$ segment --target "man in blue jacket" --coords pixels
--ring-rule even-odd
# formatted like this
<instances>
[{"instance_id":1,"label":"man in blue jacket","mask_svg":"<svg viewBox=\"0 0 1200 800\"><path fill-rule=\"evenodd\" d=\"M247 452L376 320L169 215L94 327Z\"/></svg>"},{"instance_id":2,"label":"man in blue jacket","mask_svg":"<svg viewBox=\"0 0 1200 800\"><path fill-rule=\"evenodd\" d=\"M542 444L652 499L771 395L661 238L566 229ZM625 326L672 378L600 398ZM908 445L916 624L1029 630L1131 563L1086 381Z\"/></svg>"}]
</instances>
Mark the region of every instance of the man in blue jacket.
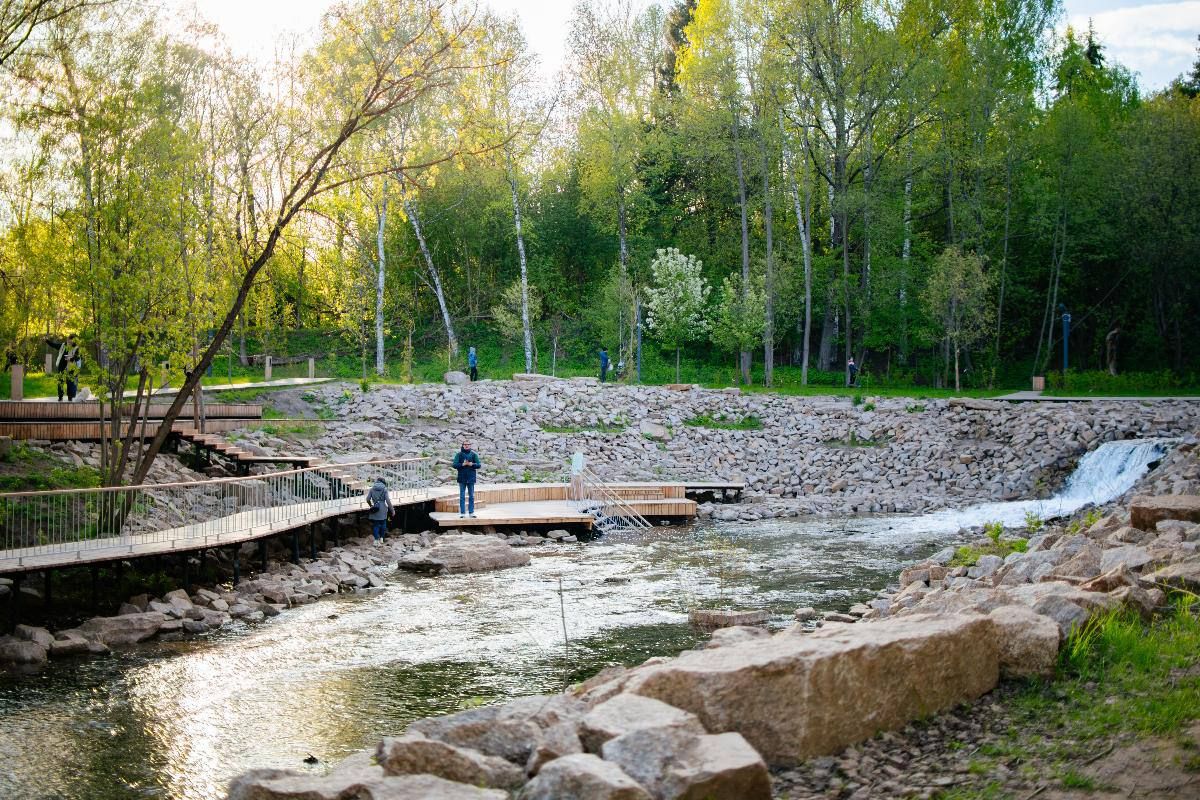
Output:
<instances>
[{"instance_id":1,"label":"man in blue jacket","mask_svg":"<svg viewBox=\"0 0 1200 800\"><path fill-rule=\"evenodd\" d=\"M602 383L606 382L608 369L609 369L609 356L606 348L602 348L600 352L600 382Z\"/></svg>"},{"instance_id":2,"label":"man in blue jacket","mask_svg":"<svg viewBox=\"0 0 1200 800\"><path fill-rule=\"evenodd\" d=\"M457 480L459 487L459 497L460 519L469 514L470 518L475 518L474 507L474 491L478 470L481 465L480 457L473 449L469 439L464 439L460 450L455 455L451 463L457 471Z\"/></svg>"}]
</instances>

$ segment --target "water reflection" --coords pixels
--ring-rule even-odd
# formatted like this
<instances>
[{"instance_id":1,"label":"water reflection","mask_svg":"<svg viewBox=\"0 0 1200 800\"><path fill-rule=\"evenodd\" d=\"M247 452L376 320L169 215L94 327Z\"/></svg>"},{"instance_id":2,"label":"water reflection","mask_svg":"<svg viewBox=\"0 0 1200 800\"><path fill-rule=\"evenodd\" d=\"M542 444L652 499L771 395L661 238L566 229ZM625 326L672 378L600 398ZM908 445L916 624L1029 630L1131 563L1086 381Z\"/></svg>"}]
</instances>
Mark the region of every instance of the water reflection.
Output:
<instances>
[{"instance_id":1,"label":"water reflection","mask_svg":"<svg viewBox=\"0 0 1200 800\"><path fill-rule=\"evenodd\" d=\"M782 626L798 604L839 609L868 596L891 580L903 562L943 546L947 532L929 533L919 518L877 518L860 520L774 521L742 526L728 524L657 530L646 536L537 551L530 567L491 574L427 578L398 575L378 594L338 598L299 608L256 627L235 626L203 641L152 646L109 659L54 663L39 676L0 679L0 796L36 798L103 798L156 797L190 800L220 798L229 776L253 767L301 768L309 752L328 763L373 743L382 735L400 732L411 719L512 696L557 690L611 663L633 663L693 646L699 638L686 626L686 610L697 605L768 609Z\"/></svg>"}]
</instances>

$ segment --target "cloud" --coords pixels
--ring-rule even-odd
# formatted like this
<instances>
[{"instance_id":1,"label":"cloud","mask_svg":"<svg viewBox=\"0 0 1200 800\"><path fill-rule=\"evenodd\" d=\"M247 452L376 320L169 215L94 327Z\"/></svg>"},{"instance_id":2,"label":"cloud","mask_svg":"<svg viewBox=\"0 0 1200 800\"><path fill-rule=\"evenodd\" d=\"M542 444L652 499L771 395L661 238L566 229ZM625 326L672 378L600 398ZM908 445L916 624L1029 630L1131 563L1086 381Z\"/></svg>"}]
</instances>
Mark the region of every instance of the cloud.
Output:
<instances>
[{"instance_id":1,"label":"cloud","mask_svg":"<svg viewBox=\"0 0 1200 800\"><path fill-rule=\"evenodd\" d=\"M1197 36L1200 32L1200 0L1186 0L1181 2L1133 6L1102 11L1089 14L1076 12L1068 6L1068 21L1077 31L1086 31L1090 19L1111 63L1117 61L1139 75L1139 84L1146 90L1156 90L1164 87L1179 74L1189 71L1196 56Z\"/></svg>"}]
</instances>

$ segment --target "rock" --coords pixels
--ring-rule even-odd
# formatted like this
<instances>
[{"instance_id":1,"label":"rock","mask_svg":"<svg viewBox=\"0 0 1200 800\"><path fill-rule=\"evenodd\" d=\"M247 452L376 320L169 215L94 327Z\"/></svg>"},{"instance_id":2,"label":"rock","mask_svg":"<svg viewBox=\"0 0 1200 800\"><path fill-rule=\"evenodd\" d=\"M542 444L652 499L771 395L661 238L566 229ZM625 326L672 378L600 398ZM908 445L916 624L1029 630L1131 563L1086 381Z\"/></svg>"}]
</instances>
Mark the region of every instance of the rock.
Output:
<instances>
[{"instance_id":1,"label":"rock","mask_svg":"<svg viewBox=\"0 0 1200 800\"><path fill-rule=\"evenodd\" d=\"M1103 551L1101 558L1100 571L1106 573L1122 566L1135 571L1153 560L1151 556L1144 548L1133 545L1111 548Z\"/></svg>"},{"instance_id":2,"label":"rock","mask_svg":"<svg viewBox=\"0 0 1200 800\"><path fill-rule=\"evenodd\" d=\"M743 626L735 626L726 628L720 628L713 632L709 642L705 644L706 649L737 644L756 639L770 639L771 633L763 627Z\"/></svg>"},{"instance_id":3,"label":"rock","mask_svg":"<svg viewBox=\"0 0 1200 800\"><path fill-rule=\"evenodd\" d=\"M513 382L553 382L558 379L553 376L535 373L517 373L512 376Z\"/></svg>"},{"instance_id":4,"label":"rock","mask_svg":"<svg viewBox=\"0 0 1200 800\"><path fill-rule=\"evenodd\" d=\"M763 759L740 734L698 735L679 729L645 729L631 732L605 743L603 750L604 760L613 762L651 792L654 797L667 800L771 800L770 775Z\"/></svg>"},{"instance_id":5,"label":"rock","mask_svg":"<svg viewBox=\"0 0 1200 800\"><path fill-rule=\"evenodd\" d=\"M857 621L857 618L843 613L830 611L824 614L822 618L825 622L853 623Z\"/></svg>"},{"instance_id":6,"label":"rock","mask_svg":"<svg viewBox=\"0 0 1200 800\"><path fill-rule=\"evenodd\" d=\"M563 757L548 764L519 793L518 800L652 800L652 796L636 782L622 771L616 764L602 760L595 755L582 753Z\"/></svg>"},{"instance_id":7,"label":"rock","mask_svg":"<svg viewBox=\"0 0 1200 800\"><path fill-rule=\"evenodd\" d=\"M443 377L445 383L451 385L465 385L470 382L469 377L467 374L461 371L447 371Z\"/></svg>"},{"instance_id":8,"label":"rock","mask_svg":"<svg viewBox=\"0 0 1200 800\"><path fill-rule=\"evenodd\" d=\"M980 556L974 566L968 569L968 578L977 579L987 577L993 574L1002 566L1004 562L1000 556L986 554Z\"/></svg>"},{"instance_id":9,"label":"rock","mask_svg":"<svg viewBox=\"0 0 1200 800\"><path fill-rule=\"evenodd\" d=\"M1200 560L1194 559L1173 564L1141 577L1143 583L1155 586L1176 587L1186 589L1193 592L1200 592Z\"/></svg>"},{"instance_id":10,"label":"rock","mask_svg":"<svg viewBox=\"0 0 1200 800\"><path fill-rule=\"evenodd\" d=\"M523 784L525 776L523 770L502 758L486 755L472 749L459 747L445 742L430 739L419 733L408 733L399 737L385 737L376 748L376 760L387 775L430 774L453 781L492 788L516 788Z\"/></svg>"},{"instance_id":11,"label":"rock","mask_svg":"<svg viewBox=\"0 0 1200 800\"><path fill-rule=\"evenodd\" d=\"M954 407L959 407L970 410L985 411L998 411L1003 409L1007 406L1004 402L993 400L969 398L951 398L948 402L949 406Z\"/></svg>"},{"instance_id":12,"label":"rock","mask_svg":"<svg viewBox=\"0 0 1200 800\"><path fill-rule=\"evenodd\" d=\"M1200 495L1181 495L1147 496L1135 496L1129 505L1130 521L1132 527L1147 531L1155 530L1156 524L1162 520L1181 520L1191 522L1200 522Z\"/></svg>"},{"instance_id":13,"label":"rock","mask_svg":"<svg viewBox=\"0 0 1200 800\"><path fill-rule=\"evenodd\" d=\"M578 733L577 723L573 722L560 722L543 729L532 749L525 766L525 773L531 776L538 774L545 764L562 757L584 752Z\"/></svg>"},{"instance_id":14,"label":"rock","mask_svg":"<svg viewBox=\"0 0 1200 800\"><path fill-rule=\"evenodd\" d=\"M491 571L528 565L531 557L522 550L515 549L502 540L491 536L478 536L466 534L448 534L440 537L432 547L426 550L409 553L400 558L398 562L399 568L411 571L444 574Z\"/></svg>"},{"instance_id":15,"label":"rock","mask_svg":"<svg viewBox=\"0 0 1200 800\"><path fill-rule=\"evenodd\" d=\"M13 634L16 638L37 643L46 649L50 648L55 638L47 629L22 624L18 624L14 629Z\"/></svg>"},{"instance_id":16,"label":"rock","mask_svg":"<svg viewBox=\"0 0 1200 800\"><path fill-rule=\"evenodd\" d=\"M1079 588L1084 591L1108 593L1126 585L1137 585L1137 580L1126 565L1122 564L1112 570L1081 584Z\"/></svg>"},{"instance_id":17,"label":"rock","mask_svg":"<svg viewBox=\"0 0 1200 800\"><path fill-rule=\"evenodd\" d=\"M19 639L9 636L2 636L0 640L0 663L6 663L26 665L37 665L45 663L48 659L48 648L34 641Z\"/></svg>"},{"instance_id":18,"label":"rock","mask_svg":"<svg viewBox=\"0 0 1200 800\"><path fill-rule=\"evenodd\" d=\"M794 618L800 622L809 621L818 617L818 613L814 607L799 607L794 612Z\"/></svg>"},{"instance_id":19,"label":"rock","mask_svg":"<svg viewBox=\"0 0 1200 800\"><path fill-rule=\"evenodd\" d=\"M654 698L697 715L707 731L738 731L772 763L793 764L812 756L835 752L849 744L979 696L994 688L999 674L998 646L991 621L981 615L912 615L876 623L826 627L804 636L774 636L769 640L685 653L665 663L638 667L619 680L624 690Z\"/></svg>"},{"instance_id":20,"label":"rock","mask_svg":"<svg viewBox=\"0 0 1200 800\"><path fill-rule=\"evenodd\" d=\"M234 779L229 786L228 800L507 800L508 794L502 790L482 789L428 775L385 776L378 767L353 766L320 776L286 770L266 769L252 770Z\"/></svg>"},{"instance_id":21,"label":"rock","mask_svg":"<svg viewBox=\"0 0 1200 800\"><path fill-rule=\"evenodd\" d=\"M79 630L70 629L59 632L49 648L51 657L56 658L87 654L93 652L94 648L102 648L101 652L107 651L106 647L97 643L90 643Z\"/></svg>"},{"instance_id":22,"label":"rock","mask_svg":"<svg viewBox=\"0 0 1200 800\"><path fill-rule=\"evenodd\" d=\"M487 755L497 756L519 765L527 763L533 749L545 730L556 724L580 720L587 708L581 700L565 695L521 697L507 703L476 708L450 715L416 721L409 726L408 732L418 732L430 738L477 750Z\"/></svg>"},{"instance_id":23,"label":"rock","mask_svg":"<svg viewBox=\"0 0 1200 800\"><path fill-rule=\"evenodd\" d=\"M1065 640L1077 628L1082 626L1091 616L1088 611L1060 595L1050 595L1035 602L1032 608L1034 612L1052 620L1059 628L1061 639Z\"/></svg>"},{"instance_id":24,"label":"rock","mask_svg":"<svg viewBox=\"0 0 1200 800\"><path fill-rule=\"evenodd\" d=\"M1137 612L1146 621L1150 621L1154 614L1158 605L1157 599L1151 596L1150 593L1138 586L1127 586L1119 588L1111 593L1113 600L1121 605Z\"/></svg>"},{"instance_id":25,"label":"rock","mask_svg":"<svg viewBox=\"0 0 1200 800\"><path fill-rule=\"evenodd\" d=\"M1001 677L1008 678L1048 677L1054 674L1060 644L1060 629L1054 621L1024 606L1009 605L993 609L989 615L995 627L998 639Z\"/></svg>"},{"instance_id":26,"label":"rock","mask_svg":"<svg viewBox=\"0 0 1200 800\"><path fill-rule=\"evenodd\" d=\"M88 638L99 642L107 646L132 644L146 640L154 636L167 618L164 614L152 611L113 617L98 617L89 619L79 626L79 630Z\"/></svg>"},{"instance_id":27,"label":"rock","mask_svg":"<svg viewBox=\"0 0 1200 800\"><path fill-rule=\"evenodd\" d=\"M713 630L726 627L755 625L765 623L769 618L769 613L764 611L745 611L694 609L689 612L689 623L704 630Z\"/></svg>"},{"instance_id":28,"label":"rock","mask_svg":"<svg viewBox=\"0 0 1200 800\"><path fill-rule=\"evenodd\" d=\"M642 419L639 424L639 430L642 435L649 438L659 440L665 440L670 437L670 433L667 427L660 423L647 419Z\"/></svg>"},{"instance_id":29,"label":"rock","mask_svg":"<svg viewBox=\"0 0 1200 800\"><path fill-rule=\"evenodd\" d=\"M621 694L597 705L583 717L580 727L580 738L586 752L599 753L603 744L609 740L635 730L654 728L677 728L696 734L704 734L705 730L695 715L651 698L632 694Z\"/></svg>"}]
</instances>

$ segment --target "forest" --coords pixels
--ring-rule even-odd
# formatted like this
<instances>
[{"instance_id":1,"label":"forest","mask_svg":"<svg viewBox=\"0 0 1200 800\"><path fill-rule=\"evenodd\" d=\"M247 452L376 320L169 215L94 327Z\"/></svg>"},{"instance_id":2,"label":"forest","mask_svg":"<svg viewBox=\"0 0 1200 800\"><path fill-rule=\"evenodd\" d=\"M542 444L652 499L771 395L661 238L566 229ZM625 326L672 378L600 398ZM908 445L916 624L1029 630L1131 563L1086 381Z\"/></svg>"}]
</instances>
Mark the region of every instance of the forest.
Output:
<instances>
[{"instance_id":1,"label":"forest","mask_svg":"<svg viewBox=\"0 0 1200 800\"><path fill-rule=\"evenodd\" d=\"M842 384L851 357L875 386L1026 387L1034 374L1066 386L1075 375L1104 373L1148 391L1195 384L1200 311L1200 63L1165 89L1147 95L1090 31L1067 28L1056 0L677 0L647 8L626 0L582 0L574 9L561 75L546 80L516 21L467 0L360 0L330 7L312 41L281 42L269 67L234 56L214 26L197 17L169 26L151 4L102 0L27 0L3 5L0 50L6 135L0 157L0 335L9 360L38 369L44 342L78 332L95 393L107 400L126 387L148 392L163 376L191 390L211 371L246 370L257 356L317 356L335 374L391 381L430 379L465 365L467 347L477 346L484 374L594 372L598 348L607 347L627 380L695 380L766 385Z\"/></svg>"}]
</instances>

